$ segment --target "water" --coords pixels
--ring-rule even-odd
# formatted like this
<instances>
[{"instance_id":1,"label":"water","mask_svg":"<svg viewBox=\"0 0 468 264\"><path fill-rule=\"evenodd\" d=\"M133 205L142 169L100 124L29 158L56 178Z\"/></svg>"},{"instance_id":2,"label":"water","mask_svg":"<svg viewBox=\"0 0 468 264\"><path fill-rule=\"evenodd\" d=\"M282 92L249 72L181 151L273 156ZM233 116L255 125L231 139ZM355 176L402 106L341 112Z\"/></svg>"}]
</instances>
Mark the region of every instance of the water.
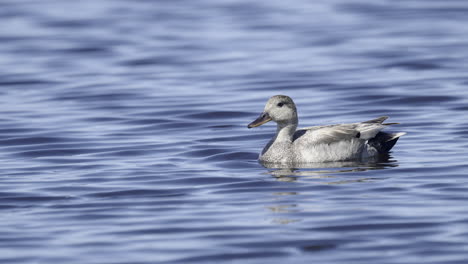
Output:
<instances>
[{"instance_id":1,"label":"water","mask_svg":"<svg viewBox=\"0 0 468 264\"><path fill-rule=\"evenodd\" d=\"M53 1L6 0L1 3L0 52L0 158L2 166L0 181L0 262L5 263L235 263L465 263L468 258L468 177L467 172L468 114L468 3L464 1L305 1L145 1ZM274 131L272 123L250 131L245 126L258 116L269 96L285 93L297 101L301 126L362 121L384 115L392 116L388 122L401 122L389 131L408 132L397 144L387 160L376 163L334 163L306 168L264 168L255 159Z\"/></svg>"}]
</instances>

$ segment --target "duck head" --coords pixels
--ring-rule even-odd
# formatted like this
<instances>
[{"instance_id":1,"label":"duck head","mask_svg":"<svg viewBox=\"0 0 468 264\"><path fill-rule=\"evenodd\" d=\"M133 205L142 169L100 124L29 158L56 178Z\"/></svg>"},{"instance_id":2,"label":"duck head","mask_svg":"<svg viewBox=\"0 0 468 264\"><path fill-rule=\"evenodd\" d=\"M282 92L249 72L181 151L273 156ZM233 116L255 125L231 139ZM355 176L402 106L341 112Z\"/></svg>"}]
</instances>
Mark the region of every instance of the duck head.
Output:
<instances>
[{"instance_id":1,"label":"duck head","mask_svg":"<svg viewBox=\"0 0 468 264\"><path fill-rule=\"evenodd\" d=\"M293 101L290 97L283 95L275 95L269 99L266 105L262 114L255 120L248 125L248 128L256 127L264 124L270 121L275 121L279 126L297 125L298 120L296 107Z\"/></svg>"}]
</instances>

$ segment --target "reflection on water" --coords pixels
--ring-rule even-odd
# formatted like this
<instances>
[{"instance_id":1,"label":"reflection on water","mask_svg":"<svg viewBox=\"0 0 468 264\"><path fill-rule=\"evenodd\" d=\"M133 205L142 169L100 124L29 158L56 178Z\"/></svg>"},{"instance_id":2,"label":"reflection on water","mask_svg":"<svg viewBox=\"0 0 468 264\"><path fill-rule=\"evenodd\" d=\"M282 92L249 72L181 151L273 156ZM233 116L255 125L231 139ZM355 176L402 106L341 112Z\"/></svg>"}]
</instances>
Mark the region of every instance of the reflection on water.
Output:
<instances>
[{"instance_id":1,"label":"reflection on water","mask_svg":"<svg viewBox=\"0 0 468 264\"><path fill-rule=\"evenodd\" d=\"M294 223L296 223L300 221L299 219L295 219L279 218L273 218L272 221L273 223L278 224L284 225Z\"/></svg>"},{"instance_id":2,"label":"reflection on water","mask_svg":"<svg viewBox=\"0 0 468 264\"><path fill-rule=\"evenodd\" d=\"M367 182L385 179L381 178L370 177L355 179L343 179L337 180L335 176L329 176L321 175L326 172L305 172L307 173L300 172L296 172L292 171L289 173L282 171L278 173L270 173L279 181L284 181L291 182L299 180L299 176L303 179L321 179L323 180L316 183L325 184L343 184L361 182ZM332 173L331 171L327 173Z\"/></svg>"},{"instance_id":3,"label":"reflection on water","mask_svg":"<svg viewBox=\"0 0 468 264\"><path fill-rule=\"evenodd\" d=\"M306 182L310 184L331 186L334 185L342 185L360 183L369 183L381 181L388 178L383 176L377 178L373 175L369 176L369 172L376 170L384 170L398 167L398 162L391 157L390 154L384 154L375 159L366 161L349 161L339 162L290 164L291 167L283 163L279 164L265 163L261 163L265 168L272 169L265 173L270 174L279 182L287 182L291 183L296 182L302 183ZM313 202L311 204L297 203L288 203L291 199L287 196L301 196L313 194L313 190L310 187L300 192L273 192L272 195L278 199L266 208L272 213L271 220L273 223L283 225L300 222L305 219L297 217L298 213L311 212L319 213L328 208ZM361 175L356 178L356 174ZM297 201L296 198L291 200Z\"/></svg>"},{"instance_id":4,"label":"reflection on water","mask_svg":"<svg viewBox=\"0 0 468 264\"><path fill-rule=\"evenodd\" d=\"M389 154L379 156L377 159L368 162L360 161L326 162L327 163L305 163L295 164L273 163L260 162L264 167L276 170L269 170L268 173L281 181L296 181L299 177L311 179L327 179L322 183L331 184L340 184L364 181L376 180L377 178L369 177L358 179L341 179L337 181L329 181L336 178L338 177L336 176L344 173L363 172L374 170L382 170L384 169L398 167L398 162L392 158Z\"/></svg>"},{"instance_id":5,"label":"reflection on water","mask_svg":"<svg viewBox=\"0 0 468 264\"><path fill-rule=\"evenodd\" d=\"M297 168L295 169L304 168L341 168L356 167L368 169L382 169L388 167L397 167L398 165L396 160L392 159L391 155L387 153L378 156L371 159L364 160L348 161L320 162L310 163L291 163L287 164L283 163L273 163L269 162L259 161L265 168L274 168L283 169L290 168L288 169Z\"/></svg>"}]
</instances>

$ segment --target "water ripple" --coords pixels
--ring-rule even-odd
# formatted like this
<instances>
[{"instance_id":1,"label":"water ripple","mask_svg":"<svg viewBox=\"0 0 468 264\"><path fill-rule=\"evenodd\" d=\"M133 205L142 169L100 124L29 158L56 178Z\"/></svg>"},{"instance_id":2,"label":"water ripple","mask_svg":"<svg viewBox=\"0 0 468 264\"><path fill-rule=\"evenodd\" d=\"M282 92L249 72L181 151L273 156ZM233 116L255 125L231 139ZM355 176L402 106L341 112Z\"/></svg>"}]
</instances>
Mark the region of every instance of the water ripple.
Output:
<instances>
[{"instance_id":1,"label":"water ripple","mask_svg":"<svg viewBox=\"0 0 468 264\"><path fill-rule=\"evenodd\" d=\"M9 263L284 263L466 263L467 207L466 155L468 130L466 115L468 101L467 2L456 0L441 3L416 0L409 1L365 2L352 0L279 2L215 1L158 1L157 5L148 1L54 1L4 0L0 12L3 19L0 34L0 100L1 104L0 153L1 162L0 193L0 262ZM273 122L251 130L245 127L263 111L265 101L274 94L289 94L297 104L301 126L363 121L386 114L401 125L386 128L390 132L407 131L389 155L372 162L343 162L304 164L299 168L257 162L258 154L276 132Z\"/></svg>"}]
</instances>

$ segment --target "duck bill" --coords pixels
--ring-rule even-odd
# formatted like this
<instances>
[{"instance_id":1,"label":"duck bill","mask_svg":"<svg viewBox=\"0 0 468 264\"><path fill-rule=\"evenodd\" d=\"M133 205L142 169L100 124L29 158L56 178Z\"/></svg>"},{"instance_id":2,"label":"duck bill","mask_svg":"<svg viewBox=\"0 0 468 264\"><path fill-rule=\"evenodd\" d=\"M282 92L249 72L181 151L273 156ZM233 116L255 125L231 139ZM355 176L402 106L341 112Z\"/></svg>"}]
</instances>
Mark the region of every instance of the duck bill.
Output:
<instances>
[{"instance_id":1,"label":"duck bill","mask_svg":"<svg viewBox=\"0 0 468 264\"><path fill-rule=\"evenodd\" d=\"M262 113L259 117L248 125L248 129L249 128L257 127L266 123L272 120L268 113Z\"/></svg>"}]
</instances>

